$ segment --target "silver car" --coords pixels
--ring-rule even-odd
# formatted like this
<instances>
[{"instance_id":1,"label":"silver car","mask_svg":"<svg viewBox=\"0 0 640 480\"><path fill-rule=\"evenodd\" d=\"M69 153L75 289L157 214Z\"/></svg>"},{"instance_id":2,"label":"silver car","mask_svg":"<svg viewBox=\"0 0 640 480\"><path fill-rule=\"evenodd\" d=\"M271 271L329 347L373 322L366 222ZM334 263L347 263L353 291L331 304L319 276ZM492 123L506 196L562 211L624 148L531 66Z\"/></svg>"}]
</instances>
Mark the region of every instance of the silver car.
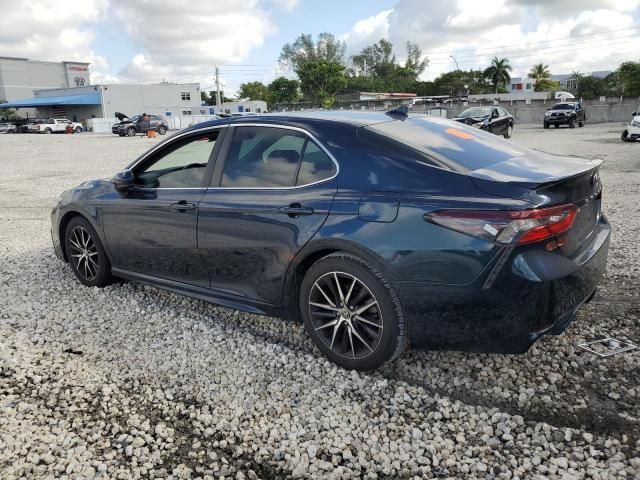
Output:
<instances>
[{"instance_id":1,"label":"silver car","mask_svg":"<svg viewBox=\"0 0 640 480\"><path fill-rule=\"evenodd\" d=\"M0 134L13 133L17 133L17 128L14 124L8 123L0 123Z\"/></svg>"}]
</instances>

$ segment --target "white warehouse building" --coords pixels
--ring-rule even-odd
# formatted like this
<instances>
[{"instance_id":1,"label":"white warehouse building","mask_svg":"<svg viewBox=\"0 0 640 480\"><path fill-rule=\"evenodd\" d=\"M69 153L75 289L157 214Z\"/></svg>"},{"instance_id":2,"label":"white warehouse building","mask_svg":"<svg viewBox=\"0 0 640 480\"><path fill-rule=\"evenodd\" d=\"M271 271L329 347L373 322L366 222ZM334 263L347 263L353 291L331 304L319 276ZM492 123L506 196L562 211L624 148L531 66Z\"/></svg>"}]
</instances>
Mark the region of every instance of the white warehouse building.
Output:
<instances>
[{"instance_id":1,"label":"white warehouse building","mask_svg":"<svg viewBox=\"0 0 640 480\"><path fill-rule=\"evenodd\" d=\"M179 116L188 116L196 114L210 114L209 109L200 106L200 88L198 83L179 84L162 82L158 84L140 85L113 84L66 88L38 89L33 92L34 97L0 104L0 108L10 108L21 109L25 108L36 113L29 115L44 118L67 118L71 120L81 122L100 118L115 119L115 111L130 116L142 113L161 115L166 117ZM199 111L204 108L204 112Z\"/></svg>"}]
</instances>

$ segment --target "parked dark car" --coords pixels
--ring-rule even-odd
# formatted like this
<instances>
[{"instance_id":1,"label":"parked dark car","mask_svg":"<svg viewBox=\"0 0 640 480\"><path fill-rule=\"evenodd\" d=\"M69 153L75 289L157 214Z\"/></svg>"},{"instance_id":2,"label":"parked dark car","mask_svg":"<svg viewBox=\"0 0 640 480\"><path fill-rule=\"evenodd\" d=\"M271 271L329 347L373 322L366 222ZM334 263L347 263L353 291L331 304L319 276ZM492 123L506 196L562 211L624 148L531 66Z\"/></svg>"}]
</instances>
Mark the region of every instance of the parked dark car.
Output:
<instances>
[{"instance_id":1,"label":"parked dark car","mask_svg":"<svg viewBox=\"0 0 640 480\"><path fill-rule=\"evenodd\" d=\"M560 125L567 125L571 128L575 128L576 123L579 127L583 127L586 120L585 111L580 102L561 102L563 103L558 103L549 108L545 113L543 124L544 128L548 129L551 124L557 129Z\"/></svg>"},{"instance_id":2,"label":"parked dark car","mask_svg":"<svg viewBox=\"0 0 640 480\"><path fill-rule=\"evenodd\" d=\"M117 134L120 136L133 136L137 133L145 133L149 130L155 130L158 134L163 135L168 131L168 123L162 116L156 115L147 115L147 120L143 114L137 115L130 118L120 112L116 112L115 116L121 121L112 125L112 133Z\"/></svg>"},{"instance_id":3,"label":"parked dark car","mask_svg":"<svg viewBox=\"0 0 640 480\"><path fill-rule=\"evenodd\" d=\"M420 348L523 353L542 335L561 333L573 319L579 307L592 298L606 266L611 228L601 211L600 160L555 156L518 146L478 129L436 117L391 116L376 112L317 112L220 119L187 128L152 148L111 179L92 180L63 193L52 210L52 235L56 256L68 262L82 285L104 287L115 277L146 283L236 309L303 320L310 337L327 357L346 368L372 369L397 357L408 342Z\"/></svg>"},{"instance_id":4,"label":"parked dark car","mask_svg":"<svg viewBox=\"0 0 640 480\"><path fill-rule=\"evenodd\" d=\"M501 135L508 139L512 136L514 124L514 120L511 114L502 107L491 106L487 107L472 107L463 111L457 116L453 120L473 126L497 135Z\"/></svg>"},{"instance_id":5,"label":"parked dark car","mask_svg":"<svg viewBox=\"0 0 640 480\"><path fill-rule=\"evenodd\" d=\"M39 131L39 125L45 124L47 121L47 119L36 118L32 119L28 119L23 123L20 124L19 129L19 133L34 133Z\"/></svg>"}]
</instances>

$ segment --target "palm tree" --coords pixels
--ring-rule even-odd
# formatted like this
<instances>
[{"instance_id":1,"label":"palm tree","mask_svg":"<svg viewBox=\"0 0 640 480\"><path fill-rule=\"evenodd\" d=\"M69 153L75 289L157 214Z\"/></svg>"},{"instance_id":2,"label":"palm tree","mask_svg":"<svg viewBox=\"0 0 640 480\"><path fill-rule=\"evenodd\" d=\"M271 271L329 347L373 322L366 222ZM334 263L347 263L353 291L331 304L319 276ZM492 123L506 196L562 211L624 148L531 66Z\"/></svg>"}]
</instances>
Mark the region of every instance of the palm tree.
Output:
<instances>
[{"instance_id":1,"label":"palm tree","mask_svg":"<svg viewBox=\"0 0 640 480\"><path fill-rule=\"evenodd\" d=\"M494 87L495 93L498 93L499 86L505 86L509 82L511 78L509 73L512 69L507 58L498 59L498 57L494 57L491 66L487 68L484 72L485 77L490 78Z\"/></svg>"},{"instance_id":2,"label":"palm tree","mask_svg":"<svg viewBox=\"0 0 640 480\"><path fill-rule=\"evenodd\" d=\"M569 80L575 80L575 87L570 89L577 93L577 96L580 97L580 81L584 74L583 74L577 70L572 72L569 78Z\"/></svg>"},{"instance_id":3,"label":"palm tree","mask_svg":"<svg viewBox=\"0 0 640 480\"><path fill-rule=\"evenodd\" d=\"M535 91L541 91L548 82L550 80L551 74L549 70L549 66L542 63L540 63L533 66L528 74L529 78L535 79Z\"/></svg>"}]
</instances>

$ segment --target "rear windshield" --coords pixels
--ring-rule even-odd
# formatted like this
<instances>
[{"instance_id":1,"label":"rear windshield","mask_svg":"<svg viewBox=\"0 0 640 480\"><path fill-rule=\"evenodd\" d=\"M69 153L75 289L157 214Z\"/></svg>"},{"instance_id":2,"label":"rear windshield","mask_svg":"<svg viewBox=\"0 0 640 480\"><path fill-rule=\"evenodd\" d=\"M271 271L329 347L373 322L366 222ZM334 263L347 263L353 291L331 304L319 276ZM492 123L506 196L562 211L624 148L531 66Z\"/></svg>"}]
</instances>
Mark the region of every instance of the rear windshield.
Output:
<instances>
[{"instance_id":1,"label":"rear windshield","mask_svg":"<svg viewBox=\"0 0 640 480\"><path fill-rule=\"evenodd\" d=\"M558 103L560 104L556 104L551 107L552 110L571 110L575 109L574 104L564 103Z\"/></svg>"},{"instance_id":2,"label":"rear windshield","mask_svg":"<svg viewBox=\"0 0 640 480\"><path fill-rule=\"evenodd\" d=\"M375 124L362 128L402 143L433 159L430 163L448 168L455 171L467 172L476 170L531 152L527 149L516 145L490 133L452 121L430 116L423 117L411 117L403 121L393 121Z\"/></svg>"}]
</instances>

